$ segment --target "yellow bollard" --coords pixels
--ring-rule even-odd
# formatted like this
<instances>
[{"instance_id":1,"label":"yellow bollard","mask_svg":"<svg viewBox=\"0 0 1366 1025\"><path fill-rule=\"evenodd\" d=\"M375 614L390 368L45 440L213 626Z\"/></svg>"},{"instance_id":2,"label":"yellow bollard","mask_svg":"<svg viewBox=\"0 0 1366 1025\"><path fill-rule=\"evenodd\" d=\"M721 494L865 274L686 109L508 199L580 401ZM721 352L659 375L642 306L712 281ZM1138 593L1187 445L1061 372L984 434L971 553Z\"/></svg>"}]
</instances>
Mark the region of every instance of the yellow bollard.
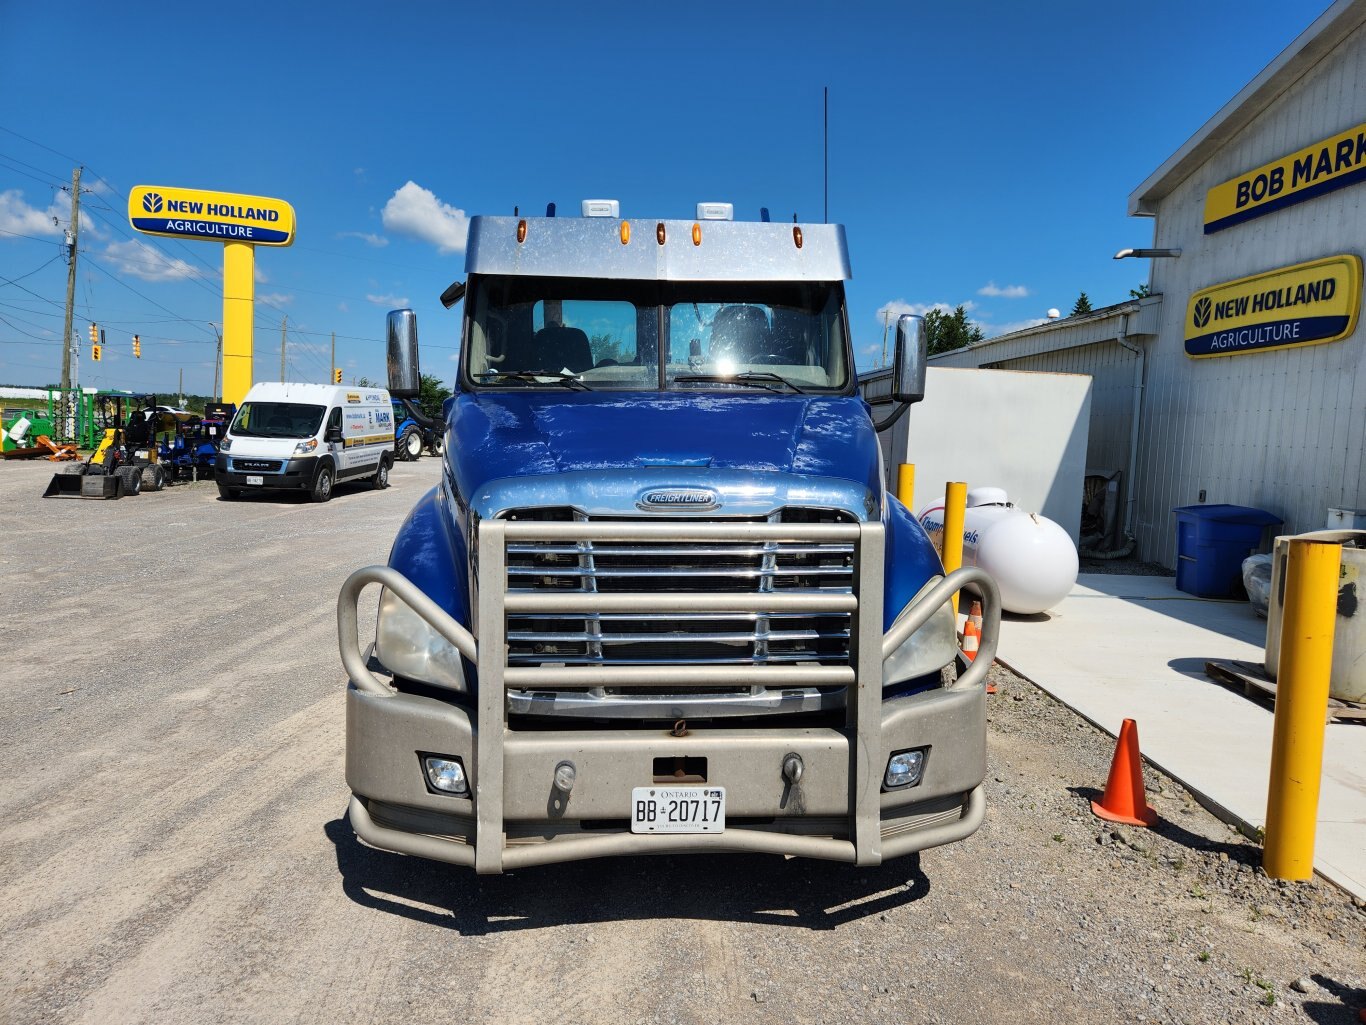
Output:
<instances>
[{"instance_id":1,"label":"yellow bollard","mask_svg":"<svg viewBox=\"0 0 1366 1025\"><path fill-rule=\"evenodd\" d=\"M913 503L915 468L914 464L901 463L898 468L896 496L906 508L914 512Z\"/></svg>"},{"instance_id":2,"label":"yellow bollard","mask_svg":"<svg viewBox=\"0 0 1366 1025\"><path fill-rule=\"evenodd\" d=\"M1263 864L1268 877L1290 880L1309 880L1312 876L1317 814L1320 792L1327 703L1329 690L1341 555L1341 544L1305 539L1291 539L1289 546L1267 812Z\"/></svg>"},{"instance_id":3,"label":"yellow bollard","mask_svg":"<svg viewBox=\"0 0 1366 1025\"><path fill-rule=\"evenodd\" d=\"M942 540L942 560L946 573L950 573L962 567L964 525L966 506L967 484L962 482L951 482L946 484L944 515L944 526ZM958 610L958 593L952 597L953 612L956 618Z\"/></svg>"}]
</instances>

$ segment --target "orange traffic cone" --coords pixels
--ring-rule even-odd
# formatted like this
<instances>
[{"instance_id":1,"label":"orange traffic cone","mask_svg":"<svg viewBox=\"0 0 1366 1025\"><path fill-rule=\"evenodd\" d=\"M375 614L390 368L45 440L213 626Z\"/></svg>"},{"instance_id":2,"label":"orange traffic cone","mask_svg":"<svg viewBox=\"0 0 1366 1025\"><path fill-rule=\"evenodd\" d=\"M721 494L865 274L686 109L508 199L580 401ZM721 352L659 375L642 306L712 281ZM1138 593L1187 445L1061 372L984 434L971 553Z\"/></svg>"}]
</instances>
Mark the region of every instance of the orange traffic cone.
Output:
<instances>
[{"instance_id":1,"label":"orange traffic cone","mask_svg":"<svg viewBox=\"0 0 1366 1025\"><path fill-rule=\"evenodd\" d=\"M1139 826L1151 827L1157 821L1157 813L1146 804L1145 791L1136 722L1132 719L1125 719L1120 731L1104 795L1100 801L1092 801L1091 806L1095 815L1108 820Z\"/></svg>"},{"instance_id":2,"label":"orange traffic cone","mask_svg":"<svg viewBox=\"0 0 1366 1025\"><path fill-rule=\"evenodd\" d=\"M982 621L982 610L980 601L974 600L964 626L962 649L964 657L970 663L974 660L980 648Z\"/></svg>"}]
</instances>

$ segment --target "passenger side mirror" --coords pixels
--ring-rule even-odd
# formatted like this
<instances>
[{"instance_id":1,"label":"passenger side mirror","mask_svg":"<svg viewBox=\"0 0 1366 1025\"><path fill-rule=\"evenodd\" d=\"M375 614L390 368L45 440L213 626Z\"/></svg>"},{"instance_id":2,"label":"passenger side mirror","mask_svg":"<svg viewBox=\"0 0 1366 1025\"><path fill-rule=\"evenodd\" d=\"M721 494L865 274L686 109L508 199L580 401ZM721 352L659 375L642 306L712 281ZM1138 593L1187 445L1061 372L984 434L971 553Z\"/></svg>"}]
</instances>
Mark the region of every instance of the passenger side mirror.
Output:
<instances>
[{"instance_id":1,"label":"passenger side mirror","mask_svg":"<svg viewBox=\"0 0 1366 1025\"><path fill-rule=\"evenodd\" d=\"M896 402L913 403L923 400L925 392L927 359L927 341L925 335L923 317L913 314L904 314L898 317L895 345L892 397Z\"/></svg>"},{"instance_id":2,"label":"passenger side mirror","mask_svg":"<svg viewBox=\"0 0 1366 1025\"><path fill-rule=\"evenodd\" d=\"M450 396L443 400L442 407L442 422L449 422L450 412L455 400L454 396Z\"/></svg>"},{"instance_id":3,"label":"passenger side mirror","mask_svg":"<svg viewBox=\"0 0 1366 1025\"><path fill-rule=\"evenodd\" d=\"M415 312L409 309L389 311L387 322L387 360L389 391L393 398L417 398L420 392L419 354Z\"/></svg>"}]
</instances>

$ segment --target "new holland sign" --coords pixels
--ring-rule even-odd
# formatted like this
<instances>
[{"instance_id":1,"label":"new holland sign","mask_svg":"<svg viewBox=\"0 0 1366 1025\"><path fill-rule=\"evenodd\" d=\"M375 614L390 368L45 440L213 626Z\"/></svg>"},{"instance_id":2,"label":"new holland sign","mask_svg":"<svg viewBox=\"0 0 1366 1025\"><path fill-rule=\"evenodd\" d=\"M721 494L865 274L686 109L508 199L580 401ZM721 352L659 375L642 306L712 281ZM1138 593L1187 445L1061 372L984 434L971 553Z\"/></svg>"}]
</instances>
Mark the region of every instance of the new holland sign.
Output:
<instances>
[{"instance_id":1,"label":"new holland sign","mask_svg":"<svg viewBox=\"0 0 1366 1025\"><path fill-rule=\"evenodd\" d=\"M1280 158L1212 188L1207 194L1204 218L1204 234L1211 234L1244 221L1361 181L1366 181L1366 122L1342 133Z\"/></svg>"},{"instance_id":2,"label":"new holland sign","mask_svg":"<svg viewBox=\"0 0 1366 1025\"><path fill-rule=\"evenodd\" d=\"M288 246L293 240L295 225L294 210L290 204L279 199L160 186L136 186L129 194L128 217L133 228L145 233L164 236L248 243L255 245Z\"/></svg>"},{"instance_id":3,"label":"new holland sign","mask_svg":"<svg viewBox=\"0 0 1366 1025\"><path fill-rule=\"evenodd\" d=\"M1188 304L1185 326L1185 350L1188 356L1199 358L1273 350L1334 341L1348 336L1355 328L1362 297L1362 260L1356 255L1342 255L1304 263L1212 286L1195 293Z\"/></svg>"}]
</instances>

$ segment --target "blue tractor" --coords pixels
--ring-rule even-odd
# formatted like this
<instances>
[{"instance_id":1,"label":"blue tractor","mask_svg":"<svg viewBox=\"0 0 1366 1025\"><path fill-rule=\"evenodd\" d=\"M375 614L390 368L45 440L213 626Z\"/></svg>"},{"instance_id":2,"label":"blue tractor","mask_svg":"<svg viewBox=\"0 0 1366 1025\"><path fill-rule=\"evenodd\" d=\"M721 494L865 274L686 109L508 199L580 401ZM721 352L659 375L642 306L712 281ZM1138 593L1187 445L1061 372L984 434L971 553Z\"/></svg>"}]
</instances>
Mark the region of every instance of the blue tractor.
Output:
<instances>
[{"instance_id":1,"label":"blue tractor","mask_svg":"<svg viewBox=\"0 0 1366 1025\"><path fill-rule=\"evenodd\" d=\"M395 457L402 461L416 461L424 449L436 457L441 454L444 425L438 420L428 417L416 402L408 398L394 398L393 404L395 427Z\"/></svg>"}]
</instances>

